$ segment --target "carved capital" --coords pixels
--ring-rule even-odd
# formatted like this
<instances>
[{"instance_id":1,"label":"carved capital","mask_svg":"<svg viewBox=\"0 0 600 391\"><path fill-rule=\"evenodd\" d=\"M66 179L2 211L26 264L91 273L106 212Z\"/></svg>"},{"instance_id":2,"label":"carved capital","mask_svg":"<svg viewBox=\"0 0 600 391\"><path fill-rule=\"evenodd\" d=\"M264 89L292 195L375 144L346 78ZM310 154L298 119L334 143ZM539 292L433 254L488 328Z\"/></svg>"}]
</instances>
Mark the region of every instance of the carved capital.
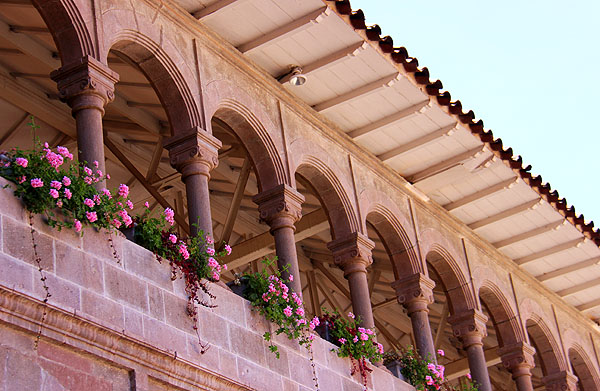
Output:
<instances>
[{"instance_id":1,"label":"carved capital","mask_svg":"<svg viewBox=\"0 0 600 391\"><path fill-rule=\"evenodd\" d=\"M374 247L374 242L370 240L367 236L357 232L355 232L343 238L340 238L328 243L327 246L332 252L335 264L343 270L345 277L356 272L362 272L366 273L366 268L372 264L372 250Z\"/></svg>"},{"instance_id":2,"label":"carved capital","mask_svg":"<svg viewBox=\"0 0 600 391\"><path fill-rule=\"evenodd\" d=\"M210 178L210 171L218 165L218 149L223 145L219 140L199 127L197 126L187 131L169 138L164 141L164 147L169 150L170 164L182 174L182 178L185 182L185 178L191 175L204 175Z\"/></svg>"},{"instance_id":3,"label":"carved capital","mask_svg":"<svg viewBox=\"0 0 600 391\"><path fill-rule=\"evenodd\" d=\"M461 340L465 349L473 345L483 345L483 339L487 334L486 323L488 319L483 313L478 310L472 309L461 313L452 315L448 318L448 322L452 325L454 335Z\"/></svg>"},{"instance_id":4,"label":"carved capital","mask_svg":"<svg viewBox=\"0 0 600 391\"><path fill-rule=\"evenodd\" d=\"M504 346L497 351L500 356L504 367L510 371L514 378L525 375L530 376L532 367L535 367L534 359L535 349L531 346L524 342L520 342L518 343Z\"/></svg>"},{"instance_id":5,"label":"carved capital","mask_svg":"<svg viewBox=\"0 0 600 391\"><path fill-rule=\"evenodd\" d=\"M97 60L88 55L80 59L80 61L68 64L51 73L51 77L57 84L61 100L65 101L71 106L73 115L77 112L83 109L96 109L104 113L104 106L114 99L114 86L119 80L119 75Z\"/></svg>"},{"instance_id":6,"label":"carved capital","mask_svg":"<svg viewBox=\"0 0 600 391\"><path fill-rule=\"evenodd\" d=\"M428 311L428 305L434 302L433 293L435 282L426 276L420 273L416 274L410 275L392 283L392 288L395 289L398 302L406 308L409 315L414 312L421 311Z\"/></svg>"},{"instance_id":7,"label":"carved capital","mask_svg":"<svg viewBox=\"0 0 600 391\"><path fill-rule=\"evenodd\" d=\"M573 391L577 390L577 384L578 378L573 374L567 371L562 371L542 377L542 381L545 386L547 391Z\"/></svg>"},{"instance_id":8,"label":"carved capital","mask_svg":"<svg viewBox=\"0 0 600 391\"><path fill-rule=\"evenodd\" d=\"M305 201L304 196L291 187L285 184L281 184L269 190L264 191L254 197L253 200L258 206L261 220L265 221L270 227L272 232L281 228L288 227L295 230L294 223L298 221L302 215L302 203Z\"/></svg>"}]
</instances>

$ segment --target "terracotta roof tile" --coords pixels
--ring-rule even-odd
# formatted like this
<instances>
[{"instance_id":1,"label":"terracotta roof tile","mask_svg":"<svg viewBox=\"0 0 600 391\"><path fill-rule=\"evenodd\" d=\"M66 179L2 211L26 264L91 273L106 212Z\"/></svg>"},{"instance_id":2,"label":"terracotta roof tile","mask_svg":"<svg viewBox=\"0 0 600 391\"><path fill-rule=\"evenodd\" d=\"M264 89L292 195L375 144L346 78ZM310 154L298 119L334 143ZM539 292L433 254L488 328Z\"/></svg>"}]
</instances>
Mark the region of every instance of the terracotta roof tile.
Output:
<instances>
[{"instance_id":1,"label":"terracotta roof tile","mask_svg":"<svg viewBox=\"0 0 600 391\"><path fill-rule=\"evenodd\" d=\"M435 96L439 106L446 107L446 111L468 127L472 133L476 136L493 151L495 155L503 160L534 190L572 223L587 237L593 240L596 245L600 246L600 231L594 228L594 222L585 223L584 215L576 215L574 206L569 207L566 198L560 198L556 190L552 191L549 183L543 183L541 175L534 177L530 174L531 164L523 168L523 160L521 156L514 157L512 148L504 149L500 138L495 139L491 130L485 130L482 119L475 122L476 114L471 110L465 113L459 100L451 102L451 94L447 91L442 91L443 85L440 80L430 81L429 70L425 67L419 69L418 59L411 57L405 47L393 48L393 40L390 36L381 37L381 28L377 25L367 26L363 10L353 11L349 0L324 0L324 2L335 5L334 10L346 20L356 30L362 30L369 41L376 43L383 54L396 64L402 65L404 69L429 96Z\"/></svg>"}]
</instances>

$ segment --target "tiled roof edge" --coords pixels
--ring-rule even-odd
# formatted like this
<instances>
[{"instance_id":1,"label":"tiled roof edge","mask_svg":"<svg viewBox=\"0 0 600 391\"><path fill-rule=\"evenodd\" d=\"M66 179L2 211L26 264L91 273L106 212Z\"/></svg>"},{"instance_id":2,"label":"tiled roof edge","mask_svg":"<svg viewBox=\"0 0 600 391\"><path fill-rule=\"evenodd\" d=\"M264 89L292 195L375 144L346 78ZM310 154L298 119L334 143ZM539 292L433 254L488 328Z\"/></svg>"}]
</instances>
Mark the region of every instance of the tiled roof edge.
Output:
<instances>
[{"instance_id":1,"label":"tiled roof edge","mask_svg":"<svg viewBox=\"0 0 600 391\"><path fill-rule=\"evenodd\" d=\"M483 120L475 121L475 113L471 110L464 112L460 100L452 101L450 92L442 91L443 85L440 80L430 81L428 67L419 68L418 58L410 57L405 47L394 47L392 36L381 36L381 29L378 25L366 26L364 12L360 10L353 11L349 0L322 0L327 4L353 28L369 41L375 44L381 54L397 65L401 65L406 75L411 76L419 88L431 97L435 97L439 105L450 115L469 128L472 134L476 135L496 156L508 164L511 169L519 175L521 179L533 189L588 238L600 247L600 230L594 228L593 220L586 224L583 214L577 215L574 206L569 207L566 198L560 198L558 191L552 189L549 183L544 183L541 175L534 176L530 173L531 165L524 167L522 157L514 155L512 148L504 148L501 138L495 138L491 130L485 130Z\"/></svg>"}]
</instances>

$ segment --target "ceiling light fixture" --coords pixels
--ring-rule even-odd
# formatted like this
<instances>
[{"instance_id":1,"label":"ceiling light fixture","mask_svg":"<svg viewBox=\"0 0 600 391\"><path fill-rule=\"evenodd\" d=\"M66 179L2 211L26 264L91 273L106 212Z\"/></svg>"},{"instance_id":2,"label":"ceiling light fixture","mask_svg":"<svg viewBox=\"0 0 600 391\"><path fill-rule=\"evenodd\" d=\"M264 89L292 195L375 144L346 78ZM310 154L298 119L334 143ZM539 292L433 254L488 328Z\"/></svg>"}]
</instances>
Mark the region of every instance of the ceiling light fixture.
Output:
<instances>
[{"instance_id":1,"label":"ceiling light fixture","mask_svg":"<svg viewBox=\"0 0 600 391\"><path fill-rule=\"evenodd\" d=\"M289 81L290 85L299 86L304 85L307 80L307 76L303 72L301 67L296 65L290 65L290 71L283 75L278 78L278 81L283 84Z\"/></svg>"}]
</instances>

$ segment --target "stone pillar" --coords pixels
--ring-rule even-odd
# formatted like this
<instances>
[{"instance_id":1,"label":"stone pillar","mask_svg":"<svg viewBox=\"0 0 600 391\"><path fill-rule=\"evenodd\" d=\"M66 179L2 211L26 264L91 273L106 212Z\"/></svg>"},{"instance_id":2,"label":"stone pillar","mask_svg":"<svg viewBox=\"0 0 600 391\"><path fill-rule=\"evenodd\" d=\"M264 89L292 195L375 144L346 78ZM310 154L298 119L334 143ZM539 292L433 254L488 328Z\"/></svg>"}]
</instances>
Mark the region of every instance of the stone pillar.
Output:
<instances>
[{"instance_id":1,"label":"stone pillar","mask_svg":"<svg viewBox=\"0 0 600 391\"><path fill-rule=\"evenodd\" d=\"M77 139L79 154L79 162L85 162L91 169L93 161L97 161L100 169L105 174L105 164L102 120L105 105L114 99L114 85L119 81L119 75L91 56L85 56L78 62L65 65L51 73L51 77L57 84L61 100L66 101L72 109L72 114L76 121ZM104 183L97 185L104 188Z\"/></svg>"},{"instance_id":2,"label":"stone pillar","mask_svg":"<svg viewBox=\"0 0 600 391\"><path fill-rule=\"evenodd\" d=\"M415 340L417 350L421 357L427 358L436 363L436 353L428 315L429 312L428 305L433 303L433 290L435 282L423 274L418 273L398 280L391 284L395 290L398 302L406 308L408 314L411 319L413 333Z\"/></svg>"},{"instance_id":3,"label":"stone pillar","mask_svg":"<svg viewBox=\"0 0 600 391\"><path fill-rule=\"evenodd\" d=\"M568 371L562 371L542 377L542 381L545 386L547 391L575 391L578 389L577 386L578 379L575 375Z\"/></svg>"},{"instance_id":4,"label":"stone pillar","mask_svg":"<svg viewBox=\"0 0 600 391\"><path fill-rule=\"evenodd\" d=\"M452 326L454 335L460 339L467 354L470 369L472 377L479 387L479 391L492 391L492 389L483 348L483 338L487 335L486 326L487 318L484 314L477 310L468 310L468 311L450 316L448 320Z\"/></svg>"},{"instance_id":5,"label":"stone pillar","mask_svg":"<svg viewBox=\"0 0 600 391\"><path fill-rule=\"evenodd\" d=\"M531 377L531 369L535 366L534 359L535 349L523 341L518 343L502 347L498 351L504 366L512 375L517 387L517 391L533 391L533 387Z\"/></svg>"},{"instance_id":6,"label":"stone pillar","mask_svg":"<svg viewBox=\"0 0 600 391\"><path fill-rule=\"evenodd\" d=\"M294 225L302 216L301 210L301 206L304 201L304 197L293 188L285 184L282 184L269 190L261 192L252 199L258 206L260 218L269 224L271 233L274 237L279 270L282 270L282 277L287 279L291 273L293 280L289 285L292 290L302 296L302 288L296 248L296 243L294 235L296 229Z\"/></svg>"},{"instance_id":7,"label":"stone pillar","mask_svg":"<svg viewBox=\"0 0 600 391\"><path fill-rule=\"evenodd\" d=\"M355 314L360 316L362 327L374 329L374 322L368 285L366 268L372 264L372 257L371 252L374 247L374 243L366 236L360 233L353 233L345 237L336 239L327 245L333 254L335 264L344 271L344 277L348 280L353 308Z\"/></svg>"},{"instance_id":8,"label":"stone pillar","mask_svg":"<svg viewBox=\"0 0 600 391\"><path fill-rule=\"evenodd\" d=\"M212 236L212 223L208 182L210 178L210 171L218 165L218 150L222 145L220 141L199 127L195 127L187 131L176 135L165 140L164 145L169 151L171 165L182 174L182 180L186 186L186 190L190 228L192 236L202 231L206 234Z\"/></svg>"}]
</instances>

